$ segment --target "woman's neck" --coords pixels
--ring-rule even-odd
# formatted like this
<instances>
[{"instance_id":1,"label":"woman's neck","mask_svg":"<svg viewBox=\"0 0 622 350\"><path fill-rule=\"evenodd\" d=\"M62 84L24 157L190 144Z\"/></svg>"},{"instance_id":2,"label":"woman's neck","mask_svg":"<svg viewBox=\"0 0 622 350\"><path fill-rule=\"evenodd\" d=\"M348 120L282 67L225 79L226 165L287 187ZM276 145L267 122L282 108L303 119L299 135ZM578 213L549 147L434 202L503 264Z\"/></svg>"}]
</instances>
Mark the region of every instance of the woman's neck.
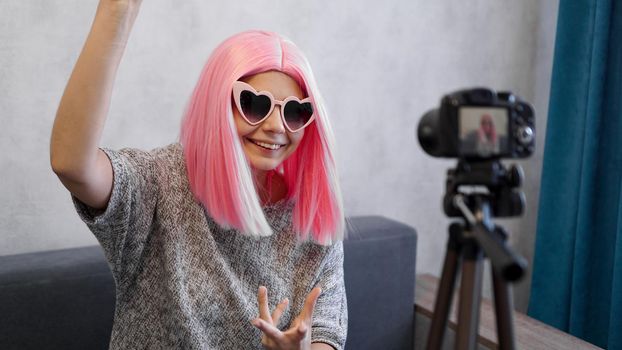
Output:
<instances>
[{"instance_id":1,"label":"woman's neck","mask_svg":"<svg viewBox=\"0 0 622 350\"><path fill-rule=\"evenodd\" d=\"M278 172L272 171L254 170L253 174L259 198L262 205L264 205L278 202L286 196L287 192L287 187L283 178Z\"/></svg>"}]
</instances>

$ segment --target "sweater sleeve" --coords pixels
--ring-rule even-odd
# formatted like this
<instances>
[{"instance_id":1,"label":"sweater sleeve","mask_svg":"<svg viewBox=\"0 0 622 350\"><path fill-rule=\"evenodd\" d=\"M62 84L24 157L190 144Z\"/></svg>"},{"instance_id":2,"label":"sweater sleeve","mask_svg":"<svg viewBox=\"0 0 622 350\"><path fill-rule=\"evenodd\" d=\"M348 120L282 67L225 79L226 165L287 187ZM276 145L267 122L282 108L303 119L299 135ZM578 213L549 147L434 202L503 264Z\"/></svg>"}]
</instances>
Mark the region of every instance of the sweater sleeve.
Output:
<instances>
[{"instance_id":1,"label":"sweater sleeve","mask_svg":"<svg viewBox=\"0 0 622 350\"><path fill-rule=\"evenodd\" d=\"M151 154L145 151L127 148L117 151L102 148L111 161L113 172L113 188L109 202L105 210L97 210L87 205L74 196L71 196L77 213L97 239L103 249L105 255L118 288L124 288L134 275L137 268L152 226L157 200L157 185L154 174L154 166Z\"/></svg>"},{"instance_id":2,"label":"sweater sleeve","mask_svg":"<svg viewBox=\"0 0 622 350\"><path fill-rule=\"evenodd\" d=\"M322 287L322 292L316 303L313 315L313 319L311 341L329 344L337 350L343 350L346 342L348 317L347 306L347 301L344 282L343 269L343 242L337 242L331 247L329 252L326 256L326 261L321 273L318 285Z\"/></svg>"}]
</instances>

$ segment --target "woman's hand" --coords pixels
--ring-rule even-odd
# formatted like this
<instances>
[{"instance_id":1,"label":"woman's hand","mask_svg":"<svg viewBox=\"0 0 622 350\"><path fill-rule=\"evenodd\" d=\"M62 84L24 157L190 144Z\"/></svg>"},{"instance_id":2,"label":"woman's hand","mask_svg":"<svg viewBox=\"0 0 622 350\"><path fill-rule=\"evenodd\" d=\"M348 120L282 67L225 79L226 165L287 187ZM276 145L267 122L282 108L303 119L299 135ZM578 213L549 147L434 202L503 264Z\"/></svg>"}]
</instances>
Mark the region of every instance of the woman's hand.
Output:
<instances>
[{"instance_id":1,"label":"woman's hand","mask_svg":"<svg viewBox=\"0 0 622 350\"><path fill-rule=\"evenodd\" d=\"M116 22L120 25L127 28L128 32L130 30L134 23L140 8L142 0L100 0L98 7L98 12L104 13L104 16L110 16L112 20Z\"/></svg>"},{"instance_id":2,"label":"woman's hand","mask_svg":"<svg viewBox=\"0 0 622 350\"><path fill-rule=\"evenodd\" d=\"M303 309L298 317L293 321L291 328L284 332L280 331L277 327L280 318L287 307L289 301L285 299L278 304L272 314L270 314L266 287L261 286L258 291L259 317L251 321L253 325L262 331L262 344L266 349L273 350L307 350L311 349L311 332L312 318L315 304L321 292L321 288L316 287L310 292L305 301Z\"/></svg>"},{"instance_id":3,"label":"woman's hand","mask_svg":"<svg viewBox=\"0 0 622 350\"><path fill-rule=\"evenodd\" d=\"M100 0L100 6L109 6L119 10L136 11L139 9L142 2L142 0Z\"/></svg>"}]
</instances>

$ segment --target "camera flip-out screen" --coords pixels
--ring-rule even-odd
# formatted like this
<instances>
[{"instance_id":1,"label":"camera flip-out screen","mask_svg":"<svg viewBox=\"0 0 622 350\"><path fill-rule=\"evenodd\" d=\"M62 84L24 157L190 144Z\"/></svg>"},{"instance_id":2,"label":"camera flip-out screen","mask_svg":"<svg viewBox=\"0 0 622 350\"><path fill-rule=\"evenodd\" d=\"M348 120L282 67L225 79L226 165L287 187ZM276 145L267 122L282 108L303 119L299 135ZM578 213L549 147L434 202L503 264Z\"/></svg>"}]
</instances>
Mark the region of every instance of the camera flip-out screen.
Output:
<instances>
[{"instance_id":1,"label":"camera flip-out screen","mask_svg":"<svg viewBox=\"0 0 622 350\"><path fill-rule=\"evenodd\" d=\"M459 138L460 142L460 151L462 156L488 157L505 154L509 152L508 145L508 126L509 117L507 108L475 107L460 107L458 113Z\"/></svg>"}]
</instances>

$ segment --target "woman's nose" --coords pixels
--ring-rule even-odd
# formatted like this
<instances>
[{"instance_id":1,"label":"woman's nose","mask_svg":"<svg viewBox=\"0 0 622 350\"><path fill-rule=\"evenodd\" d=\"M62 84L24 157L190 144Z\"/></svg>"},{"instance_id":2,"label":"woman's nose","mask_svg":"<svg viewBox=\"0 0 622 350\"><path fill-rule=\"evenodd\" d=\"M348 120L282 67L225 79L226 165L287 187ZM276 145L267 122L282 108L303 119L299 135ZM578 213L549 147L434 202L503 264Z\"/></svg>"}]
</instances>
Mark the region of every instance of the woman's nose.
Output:
<instances>
[{"instance_id":1,"label":"woman's nose","mask_svg":"<svg viewBox=\"0 0 622 350\"><path fill-rule=\"evenodd\" d=\"M264 131L268 131L276 133L283 133L287 130L284 125L280 114L280 110L281 106L276 105L271 114L262 124L262 128Z\"/></svg>"}]
</instances>

